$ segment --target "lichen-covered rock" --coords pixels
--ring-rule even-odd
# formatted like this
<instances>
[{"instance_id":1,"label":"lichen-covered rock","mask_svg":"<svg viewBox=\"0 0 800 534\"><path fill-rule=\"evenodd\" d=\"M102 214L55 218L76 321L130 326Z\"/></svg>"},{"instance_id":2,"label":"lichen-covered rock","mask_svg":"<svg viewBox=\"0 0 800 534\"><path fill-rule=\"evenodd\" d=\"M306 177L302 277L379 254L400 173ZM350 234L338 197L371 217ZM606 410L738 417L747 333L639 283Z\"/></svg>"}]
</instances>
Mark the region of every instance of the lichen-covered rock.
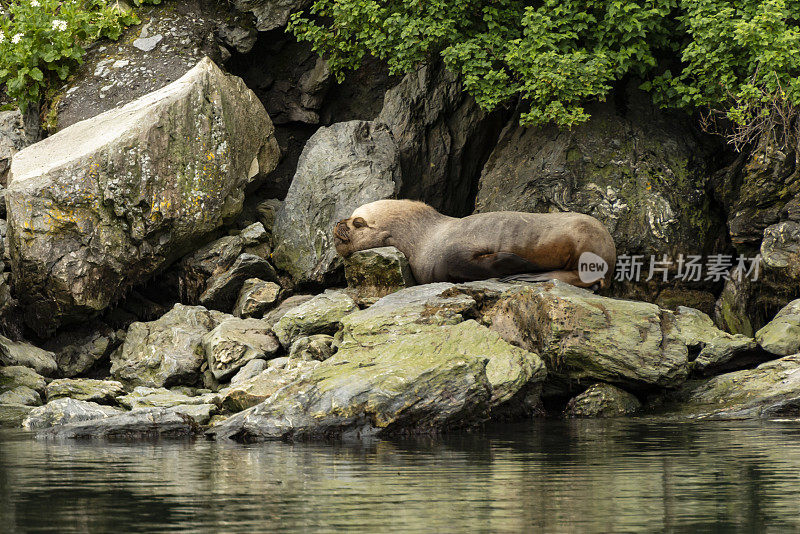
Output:
<instances>
[{"instance_id":1,"label":"lichen-covered rock","mask_svg":"<svg viewBox=\"0 0 800 534\"><path fill-rule=\"evenodd\" d=\"M82 320L99 312L123 296L130 287L144 281L186 253L197 242L240 211L245 187L274 168L279 157L272 124L261 103L240 79L226 75L206 58L179 80L129 104L74 125L18 153L13 159L7 196L10 250L15 284L28 325L41 334L49 334L60 324Z\"/></svg>"},{"instance_id":2,"label":"lichen-covered rock","mask_svg":"<svg viewBox=\"0 0 800 534\"><path fill-rule=\"evenodd\" d=\"M800 298L789 303L776 315L774 319L756 333L756 340L763 349L775 355L786 356L800 352Z\"/></svg>"},{"instance_id":3,"label":"lichen-covered rock","mask_svg":"<svg viewBox=\"0 0 800 534\"><path fill-rule=\"evenodd\" d=\"M677 337L687 346L690 356L690 370L706 376L748 367L775 358L760 348L754 339L738 334L732 335L717 329L709 316L699 310L683 307L678 307L675 313L677 332Z\"/></svg>"},{"instance_id":4,"label":"lichen-covered rock","mask_svg":"<svg viewBox=\"0 0 800 534\"><path fill-rule=\"evenodd\" d=\"M233 315L243 318L259 318L263 317L265 313L277 305L283 292L282 288L276 283L255 278L245 280L233 308Z\"/></svg>"},{"instance_id":5,"label":"lichen-covered rock","mask_svg":"<svg viewBox=\"0 0 800 534\"><path fill-rule=\"evenodd\" d=\"M333 355L336 349L333 346L334 340L333 336L322 334L318 334L299 338L292 343L289 352L289 358L290 362L303 361L324 361Z\"/></svg>"},{"instance_id":6,"label":"lichen-covered rock","mask_svg":"<svg viewBox=\"0 0 800 534\"><path fill-rule=\"evenodd\" d=\"M297 338L316 334L334 334L338 329L342 318L358 309L353 299L341 291L327 290L325 292L290 310L278 320L273 329L282 346L288 349Z\"/></svg>"},{"instance_id":7,"label":"lichen-covered rock","mask_svg":"<svg viewBox=\"0 0 800 534\"><path fill-rule=\"evenodd\" d=\"M434 432L457 427L469 427L486 420L494 403L505 401L530 382L540 382L544 376L544 366L537 356L505 342L496 334L472 320L449 326L426 324L405 325L394 332L358 336L357 320L351 320L352 330L346 329L336 354L270 395L263 403L237 414L209 431L215 438L248 441L271 439L336 437L340 436ZM526 360L525 366L498 365L490 372L491 359Z\"/></svg>"},{"instance_id":8,"label":"lichen-covered rock","mask_svg":"<svg viewBox=\"0 0 800 534\"><path fill-rule=\"evenodd\" d=\"M489 314L492 329L500 333L508 341L538 354L546 361L550 377L574 383L603 381L633 388L676 387L686 379L688 372L688 349L679 336L674 315L670 312L648 303L607 298L557 281L512 288L502 296Z\"/></svg>"},{"instance_id":9,"label":"lichen-covered rock","mask_svg":"<svg viewBox=\"0 0 800 534\"><path fill-rule=\"evenodd\" d=\"M136 13L142 23L128 27L116 41L105 40L97 46L90 47L77 71L55 95L50 112L46 118L48 128L61 130L71 125L132 101L148 93L155 91L180 78L206 55L219 63L229 55L228 48L245 54L255 43L257 32L248 14L238 13L227 5L199 0L172 0L164 3L136 6Z\"/></svg>"},{"instance_id":10,"label":"lichen-covered rock","mask_svg":"<svg viewBox=\"0 0 800 534\"><path fill-rule=\"evenodd\" d=\"M248 253L243 253L236 260L230 268L225 271L210 277L207 282L207 288L200 296L199 300L201 304L207 307L223 311L230 312L245 281L252 278L258 278L276 281L278 277L273 267L264 258Z\"/></svg>"},{"instance_id":11,"label":"lichen-covered rock","mask_svg":"<svg viewBox=\"0 0 800 534\"><path fill-rule=\"evenodd\" d=\"M626 108L621 108L611 101L590 106L591 120L567 131L554 126L520 127L516 116L510 120L482 171L476 201L476 212L508 210L532 212L575 211L595 216L608 228L614 239L618 254L643 254L648 260L652 254L660 259L664 253L675 262L680 255L724 252L724 223L707 190L713 156L705 143L695 136L687 118L665 113L655 108L648 94L637 91L628 91ZM623 294L634 289L615 283L614 291ZM655 298L654 292L648 289L647 298ZM653 282L659 287L672 283Z\"/></svg>"},{"instance_id":12,"label":"lichen-covered rock","mask_svg":"<svg viewBox=\"0 0 800 534\"><path fill-rule=\"evenodd\" d=\"M59 398L31 411L22 422L23 428L30 430L42 429L58 425L109 417L121 414L122 409L102 405L92 402L68 398Z\"/></svg>"},{"instance_id":13,"label":"lichen-covered rock","mask_svg":"<svg viewBox=\"0 0 800 534\"><path fill-rule=\"evenodd\" d=\"M190 395L185 392L180 391L180 388L172 390L164 388L153 388L138 386L132 392L117 399L120 405L128 409L132 409L156 407L167 407L197 405L216 404L220 404L220 397L214 393L205 393L198 395Z\"/></svg>"},{"instance_id":14,"label":"lichen-covered rock","mask_svg":"<svg viewBox=\"0 0 800 534\"><path fill-rule=\"evenodd\" d=\"M42 438L52 438L131 439L174 438L189 437L198 434L202 429L194 418L195 410L186 410L180 406L167 408L143 408L105 418L101 418L55 426L45 429L38 434Z\"/></svg>"},{"instance_id":15,"label":"lichen-covered rock","mask_svg":"<svg viewBox=\"0 0 800 534\"><path fill-rule=\"evenodd\" d=\"M318 365L317 361L302 361L290 369L273 367L265 370L255 376L236 384L220 392L222 396L222 406L232 412L238 412L260 404L282 388L295 381L304 373Z\"/></svg>"},{"instance_id":16,"label":"lichen-covered rock","mask_svg":"<svg viewBox=\"0 0 800 534\"><path fill-rule=\"evenodd\" d=\"M335 223L350 216L355 208L372 201L391 197L397 192L401 179L398 151L392 136L385 126L363 121L351 121L320 128L307 142L300 157L294 178L276 219L273 235L275 246L273 258L276 267L289 273L297 282L324 282L341 263L334 247L332 229Z\"/></svg>"},{"instance_id":17,"label":"lichen-covered rock","mask_svg":"<svg viewBox=\"0 0 800 534\"><path fill-rule=\"evenodd\" d=\"M640 410L642 406L639 400L634 395L609 384L599 383L591 386L584 392L570 400L563 414L569 417L616 417L630 415Z\"/></svg>"},{"instance_id":18,"label":"lichen-covered rock","mask_svg":"<svg viewBox=\"0 0 800 534\"><path fill-rule=\"evenodd\" d=\"M233 317L223 321L203 337L203 346L209 367L215 378L220 381L227 379L248 362L254 359L269 359L279 350L280 344L269 328L263 321L256 319L242 319Z\"/></svg>"},{"instance_id":19,"label":"lichen-covered rock","mask_svg":"<svg viewBox=\"0 0 800 534\"><path fill-rule=\"evenodd\" d=\"M35 370L38 374L46 376L52 376L59 370L53 353L36 347L28 343L13 341L0 335L0 365L9 366L25 366Z\"/></svg>"},{"instance_id":20,"label":"lichen-covered rock","mask_svg":"<svg viewBox=\"0 0 800 534\"><path fill-rule=\"evenodd\" d=\"M202 343L204 336L229 316L200 306L188 306L177 304L169 312L156 321L134 323L129 327L124 344L111 357L111 373L117 380L134 385L153 387L163 387L180 384L191 385L200 380L201 368L206 359Z\"/></svg>"},{"instance_id":21,"label":"lichen-covered rock","mask_svg":"<svg viewBox=\"0 0 800 534\"><path fill-rule=\"evenodd\" d=\"M43 348L53 352L61 375L69 378L83 375L99 362L105 362L113 351L121 342L120 335L106 324L98 321L92 321L87 324L74 326L43 342Z\"/></svg>"},{"instance_id":22,"label":"lichen-covered rock","mask_svg":"<svg viewBox=\"0 0 800 534\"><path fill-rule=\"evenodd\" d=\"M231 378L230 383L231 386L244 382L256 376L268 368L268 361L259 359L255 359L248 362L238 370L238 372Z\"/></svg>"},{"instance_id":23,"label":"lichen-covered rock","mask_svg":"<svg viewBox=\"0 0 800 534\"><path fill-rule=\"evenodd\" d=\"M117 381L80 378L76 379L60 379L54 380L47 385L45 392L47 402L66 397L74 399L108 405L116 404L116 398L126 394L123 385Z\"/></svg>"},{"instance_id":24,"label":"lichen-covered rock","mask_svg":"<svg viewBox=\"0 0 800 534\"><path fill-rule=\"evenodd\" d=\"M43 395L46 385L46 379L28 367L22 366L8 366L6 367L0 366L0 393L21 386L26 386L36 391Z\"/></svg>"},{"instance_id":25,"label":"lichen-covered rock","mask_svg":"<svg viewBox=\"0 0 800 534\"><path fill-rule=\"evenodd\" d=\"M375 120L387 125L398 145L403 176L408 178L403 181L399 197L423 200L444 213L457 216L469 215L474 207L474 185L497 139L503 124L501 112L488 113L480 108L472 97L465 93L460 78L438 62L424 66L409 73L397 85L385 92L383 109Z\"/></svg>"},{"instance_id":26,"label":"lichen-covered rock","mask_svg":"<svg viewBox=\"0 0 800 534\"><path fill-rule=\"evenodd\" d=\"M265 315L263 319L266 324L271 328L287 313L291 310L305 303L314 298L314 295L294 295L284 300L274 309Z\"/></svg>"},{"instance_id":27,"label":"lichen-covered rock","mask_svg":"<svg viewBox=\"0 0 800 534\"><path fill-rule=\"evenodd\" d=\"M723 330L736 334L740 334L753 338L755 331L751 317L750 308L751 296L753 283L744 276L740 279L732 278L726 281L720 294L715 304L714 317L715 323Z\"/></svg>"},{"instance_id":28,"label":"lichen-covered rock","mask_svg":"<svg viewBox=\"0 0 800 534\"><path fill-rule=\"evenodd\" d=\"M345 277L349 287L355 288L359 299L363 301L375 300L400 289L416 285L408 260L405 255L394 247L381 247L356 252L352 254L344 261Z\"/></svg>"},{"instance_id":29,"label":"lichen-covered rock","mask_svg":"<svg viewBox=\"0 0 800 534\"><path fill-rule=\"evenodd\" d=\"M38 406L42 404L42 399L38 392L33 389L26 386L18 386L16 388L0 393L0 404L20 404L30 406Z\"/></svg>"},{"instance_id":30,"label":"lichen-covered rock","mask_svg":"<svg viewBox=\"0 0 800 534\"><path fill-rule=\"evenodd\" d=\"M668 413L714 418L797 417L800 412L800 353L764 363L753 369L737 371L717 376L702 382L689 382L670 398L672 402Z\"/></svg>"}]
</instances>

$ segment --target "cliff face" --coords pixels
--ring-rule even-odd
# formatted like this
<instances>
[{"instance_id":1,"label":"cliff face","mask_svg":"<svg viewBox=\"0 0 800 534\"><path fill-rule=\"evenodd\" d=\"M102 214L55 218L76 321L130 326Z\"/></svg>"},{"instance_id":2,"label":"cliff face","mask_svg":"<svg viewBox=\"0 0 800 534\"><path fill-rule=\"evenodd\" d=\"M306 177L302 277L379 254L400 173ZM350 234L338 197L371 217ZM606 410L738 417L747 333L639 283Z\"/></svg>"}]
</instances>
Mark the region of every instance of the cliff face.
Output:
<instances>
[{"instance_id":1,"label":"cliff face","mask_svg":"<svg viewBox=\"0 0 800 534\"><path fill-rule=\"evenodd\" d=\"M36 428L65 424L64 435L189 433L234 414L213 434L240 440L429 432L563 409L572 416L623 414L675 402L695 414L785 414L800 393L792 380L772 387L797 368L797 298L800 294L800 180L797 169L798 139L779 151L766 141L735 158L719 140L700 134L691 119L655 108L643 92L630 88L590 108L592 120L571 130L520 127L513 109L484 112L463 92L460 80L439 64L429 64L403 77L389 76L380 61L370 58L341 85L331 78L325 61L283 31L286 18L306 2L235 2L237 10L223 10L195 0L180 0L142 10L143 25L130 28L119 42L96 44L79 73L57 92L44 125L51 135L40 142L38 128L16 112L0 112L1 251L0 308L6 337L0 337L0 419ZM641 261L638 280L626 274L600 296L562 284L502 284L496 281L415 286L403 254L391 248L371 250L341 261L333 247L331 227L365 202L392 197L422 200L452 217L490 211L577 211L595 216L611 231L621 259ZM686 276L686 259L729 258L711 275ZM764 259L755 271L733 278L738 255L748 260L758 254ZM749 396L733 391L739 376L757 382ZM59 379L51 389L41 375Z\"/></svg>"}]
</instances>

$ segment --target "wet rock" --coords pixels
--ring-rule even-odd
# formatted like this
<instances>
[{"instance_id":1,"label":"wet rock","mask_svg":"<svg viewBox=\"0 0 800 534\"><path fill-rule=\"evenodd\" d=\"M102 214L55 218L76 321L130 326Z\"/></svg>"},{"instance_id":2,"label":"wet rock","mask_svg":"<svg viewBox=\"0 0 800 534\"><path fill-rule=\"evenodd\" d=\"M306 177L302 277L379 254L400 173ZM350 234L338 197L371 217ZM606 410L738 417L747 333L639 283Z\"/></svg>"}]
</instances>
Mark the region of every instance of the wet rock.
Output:
<instances>
[{"instance_id":1,"label":"wet rock","mask_svg":"<svg viewBox=\"0 0 800 534\"><path fill-rule=\"evenodd\" d=\"M207 307L228 312L232 309L242 286L247 279L256 278L276 281L278 277L274 269L265 259L248 253L240 255L229 269L217 275L213 275L207 282L207 288L199 298L200 303Z\"/></svg>"},{"instance_id":2,"label":"wet rock","mask_svg":"<svg viewBox=\"0 0 800 534\"><path fill-rule=\"evenodd\" d=\"M691 361L689 365L691 370L705 376L753 366L773 358L770 354L760 349L754 339L739 334L732 335L717 329L710 317L698 310L684 307L678 307L675 314L678 337L688 348Z\"/></svg>"},{"instance_id":3,"label":"wet rock","mask_svg":"<svg viewBox=\"0 0 800 534\"><path fill-rule=\"evenodd\" d=\"M682 255L724 252L724 221L720 212L715 209L707 189L714 155L707 141L695 135L687 117L663 112L653 106L650 96L638 90L629 90L621 99L627 104L619 105L611 101L589 105L591 120L567 131L551 126L526 128L518 126L519 116L510 120L482 171L476 201L476 212L508 210L532 212L575 211L595 216L608 228L614 239L619 256L642 254L647 260L654 254L658 260L665 254L675 262ZM641 296L653 300L658 293L658 287L669 287L673 281L661 282L657 272L652 287L614 285L615 294L633 295L635 290L644 291ZM645 266L643 278L649 275ZM692 305L686 301L675 304Z\"/></svg>"},{"instance_id":4,"label":"wet rock","mask_svg":"<svg viewBox=\"0 0 800 534\"><path fill-rule=\"evenodd\" d=\"M242 367L238 371L230 380L230 385L232 386L246 381L256 376L268 368L268 364L267 360L257 359L248 362Z\"/></svg>"},{"instance_id":5,"label":"wet rock","mask_svg":"<svg viewBox=\"0 0 800 534\"><path fill-rule=\"evenodd\" d=\"M391 197L397 190L401 177L397 147L386 127L372 122L351 121L320 128L307 142L300 157L294 178L276 219L273 235L276 246L272 256L276 267L287 272L298 282L324 282L342 263L334 248L332 229L336 222L350 216L355 208L372 201Z\"/></svg>"},{"instance_id":6,"label":"wet rock","mask_svg":"<svg viewBox=\"0 0 800 534\"><path fill-rule=\"evenodd\" d=\"M29 413L22 423L23 428L30 430L42 429L60 425L109 417L121 414L121 409L86 401L69 398L59 398L33 410Z\"/></svg>"},{"instance_id":7,"label":"wet rock","mask_svg":"<svg viewBox=\"0 0 800 534\"><path fill-rule=\"evenodd\" d=\"M202 366L206 359L202 344L204 336L228 316L218 312L209 310L200 306L187 306L177 303L173 309L158 320L144 323L137 322L130 325L124 344L111 356L111 373L113 377L125 383L153 387L162 387L180 384L194 384L200 379Z\"/></svg>"},{"instance_id":8,"label":"wet rock","mask_svg":"<svg viewBox=\"0 0 800 534\"><path fill-rule=\"evenodd\" d=\"M733 419L759 417L800 417L800 353L764 363L753 369L737 371L717 376L705 381L688 383L671 397L672 404L668 413L695 417Z\"/></svg>"},{"instance_id":9,"label":"wet rock","mask_svg":"<svg viewBox=\"0 0 800 534\"><path fill-rule=\"evenodd\" d=\"M438 431L459 427L469 427L486 420L494 402L502 402L514 394L514 387L543 379L544 366L537 356L505 343L499 336L471 320L447 327L421 324L395 332L356 337L346 329L337 353L272 394L263 402L232 417L209 431L216 439L231 439L244 442L271 439L365 436ZM522 358L530 365L514 368L511 373L490 373L488 368L495 357L502 360Z\"/></svg>"},{"instance_id":10,"label":"wet rock","mask_svg":"<svg viewBox=\"0 0 800 534\"><path fill-rule=\"evenodd\" d=\"M781 356L786 356L800 352L800 299L791 302L787 305L776 315L774 319L756 333L756 340L761 347L770 353Z\"/></svg>"},{"instance_id":11,"label":"wet rock","mask_svg":"<svg viewBox=\"0 0 800 534\"><path fill-rule=\"evenodd\" d=\"M359 299L370 304L378 299L402 288L412 286L416 284L407 259L404 254L394 247L382 247L355 252L344 261L346 279L349 287L355 288Z\"/></svg>"},{"instance_id":12,"label":"wet rock","mask_svg":"<svg viewBox=\"0 0 800 534\"><path fill-rule=\"evenodd\" d=\"M256 319L250 319L228 318L203 337L203 346L207 359L209 367L216 380L222 381L230 377L239 369L251 360L258 359L270 359L280 348L278 341L264 322Z\"/></svg>"},{"instance_id":13,"label":"wet rock","mask_svg":"<svg viewBox=\"0 0 800 534\"><path fill-rule=\"evenodd\" d=\"M686 379L688 372L688 351L679 334L673 314L648 303L607 298L557 281L513 288L502 296L494 308L488 313L492 329L498 332L508 341L538 354L546 361L550 377L573 384L602 381L625 387L640 389L674 387L679 385Z\"/></svg>"},{"instance_id":14,"label":"wet rock","mask_svg":"<svg viewBox=\"0 0 800 534\"><path fill-rule=\"evenodd\" d=\"M285 348L289 348L298 338L315 334L335 334L339 327L340 320L348 314L358 309L353 299L341 291L327 290L325 292L290 310L277 321L273 329L279 341Z\"/></svg>"},{"instance_id":15,"label":"wet rock","mask_svg":"<svg viewBox=\"0 0 800 534\"><path fill-rule=\"evenodd\" d=\"M400 83L386 92L383 107L376 121L387 125L398 145L403 177L414 177L404 181L398 197L423 200L441 212L457 216L469 215L474 207L474 185L504 124L500 113L488 113L480 109L472 97L466 94L458 77L438 63L424 66L406 75Z\"/></svg>"},{"instance_id":16,"label":"wet rock","mask_svg":"<svg viewBox=\"0 0 800 534\"><path fill-rule=\"evenodd\" d=\"M22 366L10 366L6 367L0 366L0 393L13 389L20 386L26 386L36 391L43 395L46 385L46 379L28 367Z\"/></svg>"},{"instance_id":17,"label":"wet rock","mask_svg":"<svg viewBox=\"0 0 800 534\"><path fill-rule=\"evenodd\" d=\"M245 280L233 308L233 315L243 318L259 318L263 317L265 313L277 305L283 292L281 287L277 284L273 282L261 280L257 278Z\"/></svg>"},{"instance_id":18,"label":"wet rock","mask_svg":"<svg viewBox=\"0 0 800 534\"><path fill-rule=\"evenodd\" d=\"M278 151L269 116L242 80L226 75L207 58L175 83L124 106L75 125L21 151L14 157L7 194L9 237L15 285L25 309L26 323L41 334L50 334L60 323L76 322L101 311L123 296L131 286L141 283L171 263L241 210L244 187L269 172L277 163ZM188 117L206 117L200 123Z\"/></svg>"},{"instance_id":19,"label":"wet rock","mask_svg":"<svg viewBox=\"0 0 800 534\"><path fill-rule=\"evenodd\" d=\"M39 406L42 404L42 400L38 392L33 389L26 386L18 386L16 388L0 393L0 404L18 404L30 406Z\"/></svg>"},{"instance_id":20,"label":"wet rock","mask_svg":"<svg viewBox=\"0 0 800 534\"><path fill-rule=\"evenodd\" d=\"M192 412L186 412L179 407L170 408L144 408L108 417L61 425L46 429L38 434L43 438L102 439L135 439L176 438L193 436L202 430L194 418Z\"/></svg>"},{"instance_id":21,"label":"wet rock","mask_svg":"<svg viewBox=\"0 0 800 534\"><path fill-rule=\"evenodd\" d=\"M0 404L0 428L19 428L25 418L34 408L34 407L21 404Z\"/></svg>"},{"instance_id":22,"label":"wet rock","mask_svg":"<svg viewBox=\"0 0 800 534\"><path fill-rule=\"evenodd\" d=\"M583 393L570 400L564 412L566 417L616 417L634 414L641 409L642 405L635 396L610 384L599 383L591 386Z\"/></svg>"},{"instance_id":23,"label":"wet rock","mask_svg":"<svg viewBox=\"0 0 800 534\"><path fill-rule=\"evenodd\" d=\"M94 367L98 362L107 361L111 353L118 347L121 342L116 331L111 328L106 324L98 321L94 321L87 324L74 327L59 333L53 338L46 340L43 344L43 348L53 352L61 375L69 378L82 375Z\"/></svg>"},{"instance_id":24,"label":"wet rock","mask_svg":"<svg viewBox=\"0 0 800 534\"><path fill-rule=\"evenodd\" d=\"M18 342L12 341L0 335L0 364L7 366L16 366L20 365L28 367L34 370L39 374L46 376L51 376L58 372L58 367L54 357L54 354L24 342Z\"/></svg>"},{"instance_id":25,"label":"wet rock","mask_svg":"<svg viewBox=\"0 0 800 534\"><path fill-rule=\"evenodd\" d=\"M106 380L82 379L60 379L54 380L48 384L45 390L45 394L48 402L65 397L107 405L113 405L117 403L116 399L126 393L121 382Z\"/></svg>"},{"instance_id":26,"label":"wet rock","mask_svg":"<svg viewBox=\"0 0 800 534\"><path fill-rule=\"evenodd\" d=\"M53 100L56 110L47 127L59 130L130 102L144 95L157 90L180 78L206 55L218 63L224 58L220 47L231 48L245 53L255 40L256 31L248 15L232 10L226 5L194 0L176 0L168 3L137 6L135 11L142 23L128 27L117 41L106 40L88 49L82 64L66 84L58 90Z\"/></svg>"},{"instance_id":27,"label":"wet rock","mask_svg":"<svg viewBox=\"0 0 800 534\"><path fill-rule=\"evenodd\" d=\"M214 393L206 393L198 395L190 395L177 389L171 390L164 388L153 388L137 386L132 392L117 399L120 405L132 410L141 408L185 406L192 405L219 404L220 400L219 396Z\"/></svg>"}]
</instances>

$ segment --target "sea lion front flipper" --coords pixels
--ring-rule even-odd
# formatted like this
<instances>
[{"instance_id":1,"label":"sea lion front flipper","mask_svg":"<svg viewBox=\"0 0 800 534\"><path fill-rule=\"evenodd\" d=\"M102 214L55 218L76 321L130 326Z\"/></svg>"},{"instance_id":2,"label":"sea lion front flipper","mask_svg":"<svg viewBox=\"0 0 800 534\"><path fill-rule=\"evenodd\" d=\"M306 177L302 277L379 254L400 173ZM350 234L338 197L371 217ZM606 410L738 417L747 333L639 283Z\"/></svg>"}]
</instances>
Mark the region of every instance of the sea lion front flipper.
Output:
<instances>
[{"instance_id":1,"label":"sea lion front flipper","mask_svg":"<svg viewBox=\"0 0 800 534\"><path fill-rule=\"evenodd\" d=\"M536 270L536 266L525 258L509 252L498 252L476 255L465 261L450 261L448 265L448 275L451 280L462 281L480 280L505 276L520 273L529 273Z\"/></svg>"}]
</instances>

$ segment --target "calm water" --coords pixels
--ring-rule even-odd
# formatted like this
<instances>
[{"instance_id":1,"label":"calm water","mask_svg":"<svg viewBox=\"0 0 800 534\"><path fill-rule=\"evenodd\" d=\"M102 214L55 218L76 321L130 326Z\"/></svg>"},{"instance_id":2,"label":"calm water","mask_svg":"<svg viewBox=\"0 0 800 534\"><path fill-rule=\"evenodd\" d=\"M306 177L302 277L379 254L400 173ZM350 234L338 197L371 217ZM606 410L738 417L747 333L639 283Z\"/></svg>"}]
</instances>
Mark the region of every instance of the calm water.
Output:
<instances>
[{"instance_id":1,"label":"calm water","mask_svg":"<svg viewBox=\"0 0 800 534\"><path fill-rule=\"evenodd\" d=\"M334 445L274 443L229 447L206 441L138 444L50 443L37 441L22 432L0 431L0 532L169 532L340 531L385 532L391 530L500 532L745 531L800 532L800 422L718 423L671 423L640 421L555 421L547 420L438 439Z\"/></svg>"}]
</instances>

